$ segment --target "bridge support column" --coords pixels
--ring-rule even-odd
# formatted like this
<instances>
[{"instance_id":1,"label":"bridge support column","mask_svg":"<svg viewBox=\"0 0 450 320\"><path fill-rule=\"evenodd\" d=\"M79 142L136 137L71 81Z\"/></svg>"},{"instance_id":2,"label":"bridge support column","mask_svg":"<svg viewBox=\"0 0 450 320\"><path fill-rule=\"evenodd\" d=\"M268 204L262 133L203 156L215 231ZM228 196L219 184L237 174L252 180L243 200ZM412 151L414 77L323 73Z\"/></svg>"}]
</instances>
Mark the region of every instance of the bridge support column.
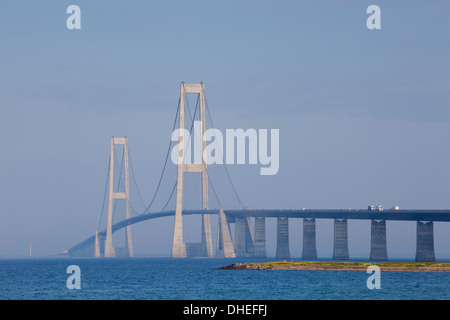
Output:
<instances>
[{"instance_id":1,"label":"bridge support column","mask_svg":"<svg viewBox=\"0 0 450 320\"><path fill-rule=\"evenodd\" d=\"M289 259L290 257L289 244L289 231L288 218L280 217L278 218L277 219L277 239L276 258L279 259Z\"/></svg>"},{"instance_id":2,"label":"bridge support column","mask_svg":"<svg viewBox=\"0 0 450 320\"><path fill-rule=\"evenodd\" d=\"M427 262L435 262L434 240L433 225L433 221L417 221L417 230L416 253L416 261Z\"/></svg>"},{"instance_id":3,"label":"bridge support column","mask_svg":"<svg viewBox=\"0 0 450 320\"><path fill-rule=\"evenodd\" d=\"M174 226L174 230L172 246L172 258L186 258L186 246L183 240L183 236L182 215L182 210L180 209L181 210L176 210L175 217ZM177 183L180 183L179 179ZM181 198L180 201L181 203Z\"/></svg>"},{"instance_id":4,"label":"bridge support column","mask_svg":"<svg viewBox=\"0 0 450 320\"><path fill-rule=\"evenodd\" d=\"M201 256L204 257L213 257L212 236L211 232L211 228L210 215L208 214L203 214L202 217L202 240L201 245L202 249Z\"/></svg>"},{"instance_id":5,"label":"bridge support column","mask_svg":"<svg viewBox=\"0 0 450 320\"><path fill-rule=\"evenodd\" d=\"M86 257L95 257L95 248L94 243L91 243L87 248L86 246L87 251L86 253Z\"/></svg>"},{"instance_id":6,"label":"bridge support column","mask_svg":"<svg viewBox=\"0 0 450 320\"><path fill-rule=\"evenodd\" d=\"M371 243L370 260L383 261L388 260L387 250L386 235L386 220L371 220Z\"/></svg>"},{"instance_id":7,"label":"bridge support column","mask_svg":"<svg viewBox=\"0 0 450 320\"><path fill-rule=\"evenodd\" d=\"M254 258L267 258L266 245L265 219L265 217L255 217L255 241L254 254Z\"/></svg>"},{"instance_id":8,"label":"bridge support column","mask_svg":"<svg viewBox=\"0 0 450 320\"><path fill-rule=\"evenodd\" d=\"M217 242L216 257L221 258L219 257L228 258L234 258L236 257L233 246L230 233L229 226L226 216L222 208L220 208L219 217L218 231L217 236Z\"/></svg>"},{"instance_id":9,"label":"bridge support column","mask_svg":"<svg viewBox=\"0 0 450 320\"><path fill-rule=\"evenodd\" d=\"M303 218L303 246L302 259L309 260L317 260L316 241L316 233L315 218Z\"/></svg>"},{"instance_id":10,"label":"bridge support column","mask_svg":"<svg viewBox=\"0 0 450 320\"><path fill-rule=\"evenodd\" d=\"M247 257L246 256L246 252L245 231L245 218L235 218L235 253L237 258Z\"/></svg>"},{"instance_id":11,"label":"bridge support column","mask_svg":"<svg viewBox=\"0 0 450 320\"><path fill-rule=\"evenodd\" d=\"M254 251L254 247L253 245L254 241L251 226L250 218L235 218L235 253L237 258L246 257L253 257Z\"/></svg>"},{"instance_id":12,"label":"bridge support column","mask_svg":"<svg viewBox=\"0 0 450 320\"><path fill-rule=\"evenodd\" d=\"M91 244L87 244L83 249L82 251L82 255L83 257L87 257L92 256L92 250L90 249L93 249Z\"/></svg>"},{"instance_id":13,"label":"bridge support column","mask_svg":"<svg viewBox=\"0 0 450 320\"><path fill-rule=\"evenodd\" d=\"M348 240L348 236L347 219L334 219L334 241L333 260L349 260Z\"/></svg>"},{"instance_id":14,"label":"bridge support column","mask_svg":"<svg viewBox=\"0 0 450 320\"><path fill-rule=\"evenodd\" d=\"M95 236L94 253L94 257L99 258L101 256L100 253L100 244L98 235L98 231L96 231Z\"/></svg>"},{"instance_id":15,"label":"bridge support column","mask_svg":"<svg viewBox=\"0 0 450 320\"><path fill-rule=\"evenodd\" d=\"M255 242L254 235L251 223L251 219L252 218L248 217L246 219L246 249L248 257L254 257L254 244Z\"/></svg>"}]
</instances>

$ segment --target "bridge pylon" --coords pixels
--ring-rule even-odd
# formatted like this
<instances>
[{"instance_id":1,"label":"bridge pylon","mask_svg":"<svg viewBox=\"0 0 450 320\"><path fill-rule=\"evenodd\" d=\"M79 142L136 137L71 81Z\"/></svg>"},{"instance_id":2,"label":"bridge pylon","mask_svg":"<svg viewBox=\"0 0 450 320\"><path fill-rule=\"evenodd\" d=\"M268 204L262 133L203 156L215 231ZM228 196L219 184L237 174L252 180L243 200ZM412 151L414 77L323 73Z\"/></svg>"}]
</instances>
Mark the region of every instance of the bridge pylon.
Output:
<instances>
[{"instance_id":1,"label":"bridge pylon","mask_svg":"<svg viewBox=\"0 0 450 320\"><path fill-rule=\"evenodd\" d=\"M176 205L172 252L173 259L177 257L182 258L196 256L213 257L210 214L202 214L202 239L200 244L196 243L184 243L183 236L182 209L183 187L183 177L184 173L201 173L202 177L202 206L204 210L209 210L207 164L203 156L206 148L206 142L203 138L206 127L205 118L205 102L204 87L203 83L195 84L185 84L183 81L180 86L179 127L179 135L177 172ZM201 155L201 163L185 163L185 146L191 146L184 140L185 114L185 110L186 94L199 94L200 112L200 119ZM194 141L194 150L198 142Z\"/></svg>"},{"instance_id":2,"label":"bridge pylon","mask_svg":"<svg viewBox=\"0 0 450 320\"><path fill-rule=\"evenodd\" d=\"M112 245L112 226L113 204L113 199L124 199L126 203L126 219L130 218L129 193L129 177L128 154L127 138L125 137L121 138L113 137L111 139L111 150L109 172L109 186L108 209L108 213L106 235L104 257L115 257L115 251ZM114 180L114 149L117 144L122 144L124 147L124 158L125 192L113 192ZM125 231L126 233L126 250L129 257L133 257L133 252L131 232L131 226L127 226Z\"/></svg>"}]
</instances>

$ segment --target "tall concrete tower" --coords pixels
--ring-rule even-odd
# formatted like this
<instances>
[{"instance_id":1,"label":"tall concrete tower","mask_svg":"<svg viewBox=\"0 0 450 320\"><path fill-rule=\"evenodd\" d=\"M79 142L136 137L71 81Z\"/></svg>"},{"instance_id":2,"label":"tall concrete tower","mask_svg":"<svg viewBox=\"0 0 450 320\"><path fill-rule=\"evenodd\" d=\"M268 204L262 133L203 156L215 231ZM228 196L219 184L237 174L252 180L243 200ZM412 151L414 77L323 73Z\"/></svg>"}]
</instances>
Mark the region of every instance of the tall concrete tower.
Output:
<instances>
[{"instance_id":1,"label":"tall concrete tower","mask_svg":"<svg viewBox=\"0 0 450 320\"><path fill-rule=\"evenodd\" d=\"M106 236L104 257L115 257L115 251L112 245L112 219L113 199L124 199L126 202L126 219L130 218L129 205L129 176L128 155L127 138L118 138L112 137L111 140L110 168L109 173L109 191L108 214ZM125 181L125 192L113 192L114 180L114 149L116 144L122 144L124 147L124 159ZM129 257L133 257L133 252L131 232L131 226L126 226L126 249Z\"/></svg>"},{"instance_id":2,"label":"tall concrete tower","mask_svg":"<svg viewBox=\"0 0 450 320\"><path fill-rule=\"evenodd\" d=\"M200 244L192 243L193 244L184 243L183 236L182 211L183 185L183 174L190 172L201 173L202 177L202 205L203 209L209 210L207 164L203 156L206 146L206 142L203 138L206 126L205 119L205 104L204 87L203 83L197 84L186 84L182 82L180 88L179 132L177 182L176 207L173 240L172 257L204 256L209 257L213 256L211 231L210 214L202 214L202 241ZM185 143L184 139L185 113L186 94L199 94L200 112L200 132L201 142L191 142L201 144L201 163L185 163L184 159L185 153L184 147Z\"/></svg>"}]
</instances>

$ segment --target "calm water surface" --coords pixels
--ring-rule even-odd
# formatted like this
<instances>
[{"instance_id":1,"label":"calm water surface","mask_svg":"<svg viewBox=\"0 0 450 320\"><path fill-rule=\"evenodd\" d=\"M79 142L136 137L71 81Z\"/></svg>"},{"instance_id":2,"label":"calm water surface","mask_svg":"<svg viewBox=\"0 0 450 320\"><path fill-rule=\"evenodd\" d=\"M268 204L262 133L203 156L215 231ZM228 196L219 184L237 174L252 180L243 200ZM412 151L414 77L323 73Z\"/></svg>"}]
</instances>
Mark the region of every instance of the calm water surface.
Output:
<instances>
[{"instance_id":1,"label":"calm water surface","mask_svg":"<svg viewBox=\"0 0 450 320\"><path fill-rule=\"evenodd\" d=\"M215 270L219 267L242 261L238 259L181 259L159 258L133 258L127 259L10 259L0 260L0 299L90 299L125 299L129 300L142 299L148 300L163 299L175 300L184 299L219 300L264 299L269 300L340 299L450 299L450 273L381 272L381 290L369 290L366 285L368 274L363 271L285 271ZM81 290L68 290L66 283L68 276L66 270L69 265L78 265L81 271Z\"/></svg>"}]
</instances>

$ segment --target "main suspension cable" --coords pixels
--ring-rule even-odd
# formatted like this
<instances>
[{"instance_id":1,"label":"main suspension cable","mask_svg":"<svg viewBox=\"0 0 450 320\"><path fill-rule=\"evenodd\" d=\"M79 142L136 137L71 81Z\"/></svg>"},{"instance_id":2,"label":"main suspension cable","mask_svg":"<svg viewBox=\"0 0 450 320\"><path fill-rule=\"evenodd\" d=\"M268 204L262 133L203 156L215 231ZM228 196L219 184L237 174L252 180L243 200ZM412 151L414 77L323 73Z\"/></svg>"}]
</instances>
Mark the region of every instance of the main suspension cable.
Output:
<instances>
[{"instance_id":1,"label":"main suspension cable","mask_svg":"<svg viewBox=\"0 0 450 320\"><path fill-rule=\"evenodd\" d=\"M111 158L109 156L108 164L108 168L107 172L105 188L104 193L103 201L102 206L101 213L97 229L98 232L100 229L100 227L104 210L105 203L108 186L109 179L110 161Z\"/></svg>"}]
</instances>

